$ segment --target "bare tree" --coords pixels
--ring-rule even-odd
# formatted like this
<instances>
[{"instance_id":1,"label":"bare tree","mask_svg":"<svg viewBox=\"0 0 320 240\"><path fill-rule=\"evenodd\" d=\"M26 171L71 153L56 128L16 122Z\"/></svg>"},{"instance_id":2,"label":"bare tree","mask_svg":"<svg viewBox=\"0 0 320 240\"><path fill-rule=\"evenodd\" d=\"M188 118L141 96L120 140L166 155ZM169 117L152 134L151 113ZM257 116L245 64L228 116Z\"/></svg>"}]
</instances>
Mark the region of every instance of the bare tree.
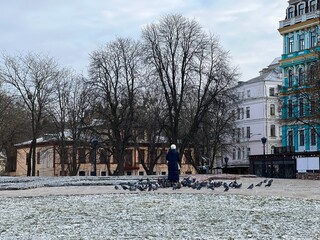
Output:
<instances>
[{"instance_id":1,"label":"bare tree","mask_svg":"<svg viewBox=\"0 0 320 240\"><path fill-rule=\"evenodd\" d=\"M56 134L59 144L57 151L60 157L61 167L61 175L76 175L78 171L80 164L77 153L79 147L84 147L88 141L86 134L88 130L87 126L88 126L87 122L91 120L88 117L90 103L90 99L88 87L85 83L86 79L81 75L77 75L67 70L65 70L57 80L54 87L54 99L50 104L48 111L49 114L54 123L56 130Z\"/></svg>"},{"instance_id":2,"label":"bare tree","mask_svg":"<svg viewBox=\"0 0 320 240\"><path fill-rule=\"evenodd\" d=\"M102 139L106 149L111 152L117 165L116 174L123 175L124 171L126 149L132 136L132 128L134 120L134 114L138 81L141 76L139 71L141 58L140 44L130 39L122 39L120 38L112 42L108 43L105 47L93 52L90 56L90 80L96 101L95 107L98 114L97 117L103 121L104 128L108 131L99 131L97 133ZM99 129L95 128L96 131Z\"/></svg>"},{"instance_id":3,"label":"bare tree","mask_svg":"<svg viewBox=\"0 0 320 240\"><path fill-rule=\"evenodd\" d=\"M14 99L7 95L3 92L0 92L0 152L4 153L7 159L6 166L6 172L14 171L16 168L16 150L14 144L18 142L25 141L31 136L30 126L30 122L27 120L28 114L18 101L18 99Z\"/></svg>"},{"instance_id":4,"label":"bare tree","mask_svg":"<svg viewBox=\"0 0 320 240\"><path fill-rule=\"evenodd\" d=\"M228 89L236 84L237 70L230 67L228 53L222 49L217 39L213 36L206 34L197 22L178 15L169 15L162 18L159 23L148 25L143 31L143 36L144 54L146 62L154 75L161 84L166 102L167 127L166 129L168 138L171 143L177 143L180 147L180 157L184 152L184 150L192 141L209 109L221 99ZM188 109L188 122L182 125L182 118L183 112Z\"/></svg>"},{"instance_id":5,"label":"bare tree","mask_svg":"<svg viewBox=\"0 0 320 240\"><path fill-rule=\"evenodd\" d=\"M136 125L135 130L136 135L133 138L139 153L139 161L148 175L152 175L154 172L154 168L159 161L160 158L163 157L164 151L167 144L167 141L163 134L163 132L165 125L165 117L166 117L164 105L164 99L162 98L160 93L161 89L156 86L145 83L146 85L143 91L141 91L142 100L140 104L136 107L136 111L137 127ZM146 154L142 153L141 147L146 148Z\"/></svg>"},{"instance_id":6,"label":"bare tree","mask_svg":"<svg viewBox=\"0 0 320 240\"><path fill-rule=\"evenodd\" d=\"M36 140L39 135L41 128L46 106L48 105L53 88L53 84L59 75L59 71L56 63L52 58L38 54L33 54L31 53L24 56L19 56L15 57L9 56L4 56L0 69L0 78L3 82L8 84L10 89L12 89L13 94L21 98L27 111L28 111L31 123L32 133L32 140L29 153L27 159L27 175L35 176L36 172Z\"/></svg>"}]
</instances>

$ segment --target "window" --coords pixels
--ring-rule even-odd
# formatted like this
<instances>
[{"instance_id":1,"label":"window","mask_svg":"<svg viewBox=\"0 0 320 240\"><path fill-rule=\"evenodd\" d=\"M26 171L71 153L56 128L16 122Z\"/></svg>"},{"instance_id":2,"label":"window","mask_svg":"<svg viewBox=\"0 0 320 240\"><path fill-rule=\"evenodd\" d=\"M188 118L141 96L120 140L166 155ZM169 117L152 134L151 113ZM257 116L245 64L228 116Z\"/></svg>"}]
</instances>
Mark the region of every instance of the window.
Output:
<instances>
[{"instance_id":1,"label":"window","mask_svg":"<svg viewBox=\"0 0 320 240\"><path fill-rule=\"evenodd\" d=\"M317 134L316 136L316 130L315 129L311 129L311 137L310 142L311 140L311 145L314 146L316 145L316 138Z\"/></svg>"},{"instance_id":2,"label":"window","mask_svg":"<svg viewBox=\"0 0 320 240\"><path fill-rule=\"evenodd\" d=\"M293 132L294 131L290 130L288 132L288 146L293 146Z\"/></svg>"},{"instance_id":3,"label":"window","mask_svg":"<svg viewBox=\"0 0 320 240\"><path fill-rule=\"evenodd\" d=\"M289 44L289 50L288 48L289 52L287 53L292 53L293 51L294 38L292 37L289 38L289 42L288 46Z\"/></svg>"},{"instance_id":4,"label":"window","mask_svg":"<svg viewBox=\"0 0 320 240\"><path fill-rule=\"evenodd\" d=\"M316 105L317 107L316 102L316 101L312 99L310 102L310 114L315 114L316 110Z\"/></svg>"},{"instance_id":5,"label":"window","mask_svg":"<svg viewBox=\"0 0 320 240\"><path fill-rule=\"evenodd\" d=\"M293 107L292 100L289 100L288 103L288 117L292 117L293 115Z\"/></svg>"},{"instance_id":6,"label":"window","mask_svg":"<svg viewBox=\"0 0 320 240\"><path fill-rule=\"evenodd\" d=\"M237 159L240 160L241 158L241 150L239 146L237 149Z\"/></svg>"},{"instance_id":7,"label":"window","mask_svg":"<svg viewBox=\"0 0 320 240\"><path fill-rule=\"evenodd\" d=\"M304 34L300 34L299 37L299 51L306 49L305 48L305 41Z\"/></svg>"},{"instance_id":8,"label":"window","mask_svg":"<svg viewBox=\"0 0 320 240\"><path fill-rule=\"evenodd\" d=\"M100 151L99 159L101 164L107 164L107 154L106 149L105 151L104 149Z\"/></svg>"},{"instance_id":9,"label":"window","mask_svg":"<svg viewBox=\"0 0 320 240\"><path fill-rule=\"evenodd\" d=\"M304 3L302 4L300 4L298 8L298 13L299 15L303 15L305 12L305 7Z\"/></svg>"},{"instance_id":10,"label":"window","mask_svg":"<svg viewBox=\"0 0 320 240\"><path fill-rule=\"evenodd\" d=\"M251 91L249 90L247 90L247 97L250 98L251 96Z\"/></svg>"},{"instance_id":11,"label":"window","mask_svg":"<svg viewBox=\"0 0 320 240\"><path fill-rule=\"evenodd\" d=\"M271 125L270 128L270 136L272 137L276 137L276 126L275 125Z\"/></svg>"},{"instance_id":12,"label":"window","mask_svg":"<svg viewBox=\"0 0 320 240\"><path fill-rule=\"evenodd\" d=\"M293 71L290 69L288 72L288 86L291 87L292 87L293 83Z\"/></svg>"},{"instance_id":13,"label":"window","mask_svg":"<svg viewBox=\"0 0 320 240\"><path fill-rule=\"evenodd\" d=\"M305 77L305 73L304 68L299 68L298 72L298 76L299 86L302 86L304 82Z\"/></svg>"},{"instance_id":14,"label":"window","mask_svg":"<svg viewBox=\"0 0 320 240\"><path fill-rule=\"evenodd\" d=\"M305 99L301 98L299 100L299 116L304 116L304 100Z\"/></svg>"},{"instance_id":15,"label":"window","mask_svg":"<svg viewBox=\"0 0 320 240\"><path fill-rule=\"evenodd\" d=\"M237 118L239 121L241 113L240 108L239 107L237 110Z\"/></svg>"},{"instance_id":16,"label":"window","mask_svg":"<svg viewBox=\"0 0 320 240\"><path fill-rule=\"evenodd\" d=\"M309 6L309 12L311 12L316 10L316 2L317 1L314 0L310 1Z\"/></svg>"},{"instance_id":17,"label":"window","mask_svg":"<svg viewBox=\"0 0 320 240\"><path fill-rule=\"evenodd\" d=\"M80 148L79 150L78 148L78 155L79 163L86 163L85 150L84 148Z\"/></svg>"},{"instance_id":18,"label":"window","mask_svg":"<svg viewBox=\"0 0 320 240\"><path fill-rule=\"evenodd\" d=\"M40 152L37 152L37 164L40 164Z\"/></svg>"},{"instance_id":19,"label":"window","mask_svg":"<svg viewBox=\"0 0 320 240\"><path fill-rule=\"evenodd\" d=\"M145 159L145 152L147 151L143 150L140 149L138 152L138 163L142 163L142 160L144 163Z\"/></svg>"},{"instance_id":20,"label":"window","mask_svg":"<svg viewBox=\"0 0 320 240\"><path fill-rule=\"evenodd\" d=\"M244 119L244 110L245 109L241 108L241 119Z\"/></svg>"},{"instance_id":21,"label":"window","mask_svg":"<svg viewBox=\"0 0 320 240\"><path fill-rule=\"evenodd\" d=\"M275 88L274 87L270 87L269 90L269 96L275 96Z\"/></svg>"},{"instance_id":22,"label":"window","mask_svg":"<svg viewBox=\"0 0 320 240\"><path fill-rule=\"evenodd\" d=\"M246 118L250 118L250 107L246 107Z\"/></svg>"},{"instance_id":23,"label":"window","mask_svg":"<svg viewBox=\"0 0 320 240\"><path fill-rule=\"evenodd\" d=\"M310 65L309 72L309 79L311 83L313 83L315 79L316 75L316 69L315 65L311 64L313 65Z\"/></svg>"},{"instance_id":24,"label":"window","mask_svg":"<svg viewBox=\"0 0 320 240\"><path fill-rule=\"evenodd\" d=\"M250 127L246 127L246 134L247 138L250 138L251 136L251 132Z\"/></svg>"},{"instance_id":25,"label":"window","mask_svg":"<svg viewBox=\"0 0 320 240\"><path fill-rule=\"evenodd\" d=\"M288 18L290 18L294 17L294 9L295 8L291 7L289 8L288 9Z\"/></svg>"},{"instance_id":26,"label":"window","mask_svg":"<svg viewBox=\"0 0 320 240\"><path fill-rule=\"evenodd\" d=\"M316 32L314 31L312 31L310 37L310 46L311 48L316 46Z\"/></svg>"},{"instance_id":27,"label":"window","mask_svg":"<svg viewBox=\"0 0 320 240\"><path fill-rule=\"evenodd\" d=\"M232 156L233 160L236 160L236 150L237 149L233 148L233 152Z\"/></svg>"},{"instance_id":28,"label":"window","mask_svg":"<svg viewBox=\"0 0 320 240\"><path fill-rule=\"evenodd\" d=\"M236 142L240 142L240 136L241 132L240 128L237 128L236 131L236 135L237 133L236 138Z\"/></svg>"},{"instance_id":29,"label":"window","mask_svg":"<svg viewBox=\"0 0 320 240\"><path fill-rule=\"evenodd\" d=\"M271 104L270 107L270 114L271 116L275 116L275 104Z\"/></svg>"},{"instance_id":30,"label":"window","mask_svg":"<svg viewBox=\"0 0 320 240\"><path fill-rule=\"evenodd\" d=\"M299 146L304 146L305 145L305 141L304 130L299 130Z\"/></svg>"}]
</instances>

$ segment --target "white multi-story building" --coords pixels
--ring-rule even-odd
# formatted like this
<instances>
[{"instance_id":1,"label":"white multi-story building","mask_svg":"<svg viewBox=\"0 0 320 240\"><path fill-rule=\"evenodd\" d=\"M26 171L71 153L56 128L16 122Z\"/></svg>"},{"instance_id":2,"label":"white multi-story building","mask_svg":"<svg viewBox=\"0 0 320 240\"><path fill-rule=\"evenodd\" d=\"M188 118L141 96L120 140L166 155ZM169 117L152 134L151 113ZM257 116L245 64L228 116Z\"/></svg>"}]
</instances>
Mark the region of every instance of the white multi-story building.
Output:
<instances>
[{"instance_id":1,"label":"white multi-story building","mask_svg":"<svg viewBox=\"0 0 320 240\"><path fill-rule=\"evenodd\" d=\"M281 71L279 67L279 59L277 58L266 68L260 71L260 76L244 82L239 82L235 89L238 92L240 101L238 105L238 109L235 110L236 120L236 127L233 131L233 136L232 141L225 156L223 156L224 162L224 167L227 167L227 173L245 173L248 171L249 163L249 155L256 155L263 154L264 150L266 154L273 153L274 147L281 147L281 110L279 103L278 92L282 84ZM261 138L266 138L266 142L264 147Z\"/></svg>"}]
</instances>

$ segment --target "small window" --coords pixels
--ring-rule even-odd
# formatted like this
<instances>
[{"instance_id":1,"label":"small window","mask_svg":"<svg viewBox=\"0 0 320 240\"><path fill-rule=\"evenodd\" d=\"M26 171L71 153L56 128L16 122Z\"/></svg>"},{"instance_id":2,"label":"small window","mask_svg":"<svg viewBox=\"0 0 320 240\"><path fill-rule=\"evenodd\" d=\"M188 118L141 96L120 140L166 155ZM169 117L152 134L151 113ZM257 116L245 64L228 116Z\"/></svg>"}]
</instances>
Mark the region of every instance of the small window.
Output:
<instances>
[{"instance_id":1,"label":"small window","mask_svg":"<svg viewBox=\"0 0 320 240\"><path fill-rule=\"evenodd\" d=\"M85 171L79 171L79 176L86 176L86 175Z\"/></svg>"},{"instance_id":2,"label":"small window","mask_svg":"<svg viewBox=\"0 0 320 240\"><path fill-rule=\"evenodd\" d=\"M292 37L290 37L288 41L289 41L289 45L288 43L289 47L288 50L289 52L287 53L292 53L293 52L294 42L294 38Z\"/></svg>"},{"instance_id":3,"label":"small window","mask_svg":"<svg viewBox=\"0 0 320 240\"><path fill-rule=\"evenodd\" d=\"M299 115L300 117L304 116L304 100L305 99L301 98L299 100Z\"/></svg>"},{"instance_id":4,"label":"small window","mask_svg":"<svg viewBox=\"0 0 320 240\"><path fill-rule=\"evenodd\" d=\"M305 141L304 130L299 130L299 146L304 146L305 145Z\"/></svg>"},{"instance_id":5,"label":"small window","mask_svg":"<svg viewBox=\"0 0 320 240\"><path fill-rule=\"evenodd\" d=\"M250 126L246 128L246 135L248 139L251 137L251 133Z\"/></svg>"},{"instance_id":6,"label":"small window","mask_svg":"<svg viewBox=\"0 0 320 240\"><path fill-rule=\"evenodd\" d=\"M288 146L293 146L293 132L294 131L290 130L288 132Z\"/></svg>"},{"instance_id":7,"label":"small window","mask_svg":"<svg viewBox=\"0 0 320 240\"><path fill-rule=\"evenodd\" d=\"M249 90L247 90L247 97L250 98L251 96L251 91Z\"/></svg>"},{"instance_id":8,"label":"small window","mask_svg":"<svg viewBox=\"0 0 320 240\"><path fill-rule=\"evenodd\" d=\"M316 10L316 0L312 0L311 2L310 0L309 7L309 12L312 12Z\"/></svg>"},{"instance_id":9,"label":"small window","mask_svg":"<svg viewBox=\"0 0 320 240\"><path fill-rule=\"evenodd\" d=\"M316 42L317 44L316 39L316 33L317 32L313 31L309 34L311 34L310 37L310 46L311 48L316 47Z\"/></svg>"},{"instance_id":10,"label":"small window","mask_svg":"<svg viewBox=\"0 0 320 240\"><path fill-rule=\"evenodd\" d=\"M246 107L246 118L250 118L250 107Z\"/></svg>"},{"instance_id":11,"label":"small window","mask_svg":"<svg viewBox=\"0 0 320 240\"><path fill-rule=\"evenodd\" d=\"M292 100L289 100L288 103L288 116L291 117L293 116L293 107Z\"/></svg>"},{"instance_id":12,"label":"small window","mask_svg":"<svg viewBox=\"0 0 320 240\"><path fill-rule=\"evenodd\" d=\"M237 149L233 148L233 152L232 157L233 160L236 160L236 150Z\"/></svg>"},{"instance_id":13,"label":"small window","mask_svg":"<svg viewBox=\"0 0 320 240\"><path fill-rule=\"evenodd\" d=\"M270 128L270 136L272 137L276 137L276 126L275 125L271 125Z\"/></svg>"},{"instance_id":14,"label":"small window","mask_svg":"<svg viewBox=\"0 0 320 240\"><path fill-rule=\"evenodd\" d=\"M299 86L302 86L304 82L305 77L305 73L304 68L299 68L298 72L298 76Z\"/></svg>"},{"instance_id":15,"label":"small window","mask_svg":"<svg viewBox=\"0 0 320 240\"><path fill-rule=\"evenodd\" d=\"M316 138L317 134L316 136L316 130L315 129L311 129L311 140L310 138L311 142L310 142L312 146L315 146L316 144Z\"/></svg>"},{"instance_id":16,"label":"small window","mask_svg":"<svg viewBox=\"0 0 320 240\"><path fill-rule=\"evenodd\" d=\"M290 69L288 72L288 86L291 87L293 86L293 71Z\"/></svg>"},{"instance_id":17,"label":"small window","mask_svg":"<svg viewBox=\"0 0 320 240\"><path fill-rule=\"evenodd\" d=\"M288 9L288 18L293 18L294 16L294 9L295 8L291 7L289 8Z\"/></svg>"},{"instance_id":18,"label":"small window","mask_svg":"<svg viewBox=\"0 0 320 240\"><path fill-rule=\"evenodd\" d=\"M101 176L107 176L107 172L105 171L101 171Z\"/></svg>"},{"instance_id":19,"label":"small window","mask_svg":"<svg viewBox=\"0 0 320 240\"><path fill-rule=\"evenodd\" d=\"M40 152L37 152L37 164L40 164Z\"/></svg>"},{"instance_id":20,"label":"small window","mask_svg":"<svg viewBox=\"0 0 320 240\"><path fill-rule=\"evenodd\" d=\"M275 116L275 104L271 104L270 107L270 114L271 116Z\"/></svg>"},{"instance_id":21,"label":"small window","mask_svg":"<svg viewBox=\"0 0 320 240\"><path fill-rule=\"evenodd\" d=\"M305 4L303 3L299 5L298 10L299 15L303 15L305 12Z\"/></svg>"},{"instance_id":22,"label":"small window","mask_svg":"<svg viewBox=\"0 0 320 240\"><path fill-rule=\"evenodd\" d=\"M269 90L269 96L275 96L275 88L274 87L270 87Z\"/></svg>"},{"instance_id":23,"label":"small window","mask_svg":"<svg viewBox=\"0 0 320 240\"><path fill-rule=\"evenodd\" d=\"M305 49L305 39L304 34L300 34L299 37L299 51L301 51Z\"/></svg>"}]
</instances>

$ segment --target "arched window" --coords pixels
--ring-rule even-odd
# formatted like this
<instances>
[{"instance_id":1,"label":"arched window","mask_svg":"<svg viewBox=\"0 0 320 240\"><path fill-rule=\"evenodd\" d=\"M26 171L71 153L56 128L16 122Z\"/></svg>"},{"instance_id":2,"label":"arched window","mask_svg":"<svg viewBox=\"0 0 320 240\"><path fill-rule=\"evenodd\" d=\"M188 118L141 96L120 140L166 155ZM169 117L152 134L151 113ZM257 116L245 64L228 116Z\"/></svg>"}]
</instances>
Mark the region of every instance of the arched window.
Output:
<instances>
[{"instance_id":1,"label":"arched window","mask_svg":"<svg viewBox=\"0 0 320 240\"><path fill-rule=\"evenodd\" d=\"M298 8L298 15L303 15L305 12L305 4L303 3L299 5Z\"/></svg>"},{"instance_id":2,"label":"arched window","mask_svg":"<svg viewBox=\"0 0 320 240\"><path fill-rule=\"evenodd\" d=\"M293 71L290 69L288 72L288 87L292 87L293 85Z\"/></svg>"},{"instance_id":3,"label":"arched window","mask_svg":"<svg viewBox=\"0 0 320 240\"><path fill-rule=\"evenodd\" d=\"M305 73L304 68L300 67L302 68L299 68L298 72L298 76L299 86L303 85L305 77Z\"/></svg>"},{"instance_id":4,"label":"arched window","mask_svg":"<svg viewBox=\"0 0 320 240\"><path fill-rule=\"evenodd\" d=\"M293 18L294 16L294 7L289 7L288 10L288 18Z\"/></svg>"},{"instance_id":5,"label":"arched window","mask_svg":"<svg viewBox=\"0 0 320 240\"><path fill-rule=\"evenodd\" d=\"M316 4L317 4L316 0L311 0L309 3L309 12L312 12L316 10Z\"/></svg>"},{"instance_id":6,"label":"arched window","mask_svg":"<svg viewBox=\"0 0 320 240\"><path fill-rule=\"evenodd\" d=\"M309 78L308 78L311 83L313 83L315 81L316 75L316 66L313 64L309 66L309 72L308 70L309 76Z\"/></svg>"}]
</instances>

